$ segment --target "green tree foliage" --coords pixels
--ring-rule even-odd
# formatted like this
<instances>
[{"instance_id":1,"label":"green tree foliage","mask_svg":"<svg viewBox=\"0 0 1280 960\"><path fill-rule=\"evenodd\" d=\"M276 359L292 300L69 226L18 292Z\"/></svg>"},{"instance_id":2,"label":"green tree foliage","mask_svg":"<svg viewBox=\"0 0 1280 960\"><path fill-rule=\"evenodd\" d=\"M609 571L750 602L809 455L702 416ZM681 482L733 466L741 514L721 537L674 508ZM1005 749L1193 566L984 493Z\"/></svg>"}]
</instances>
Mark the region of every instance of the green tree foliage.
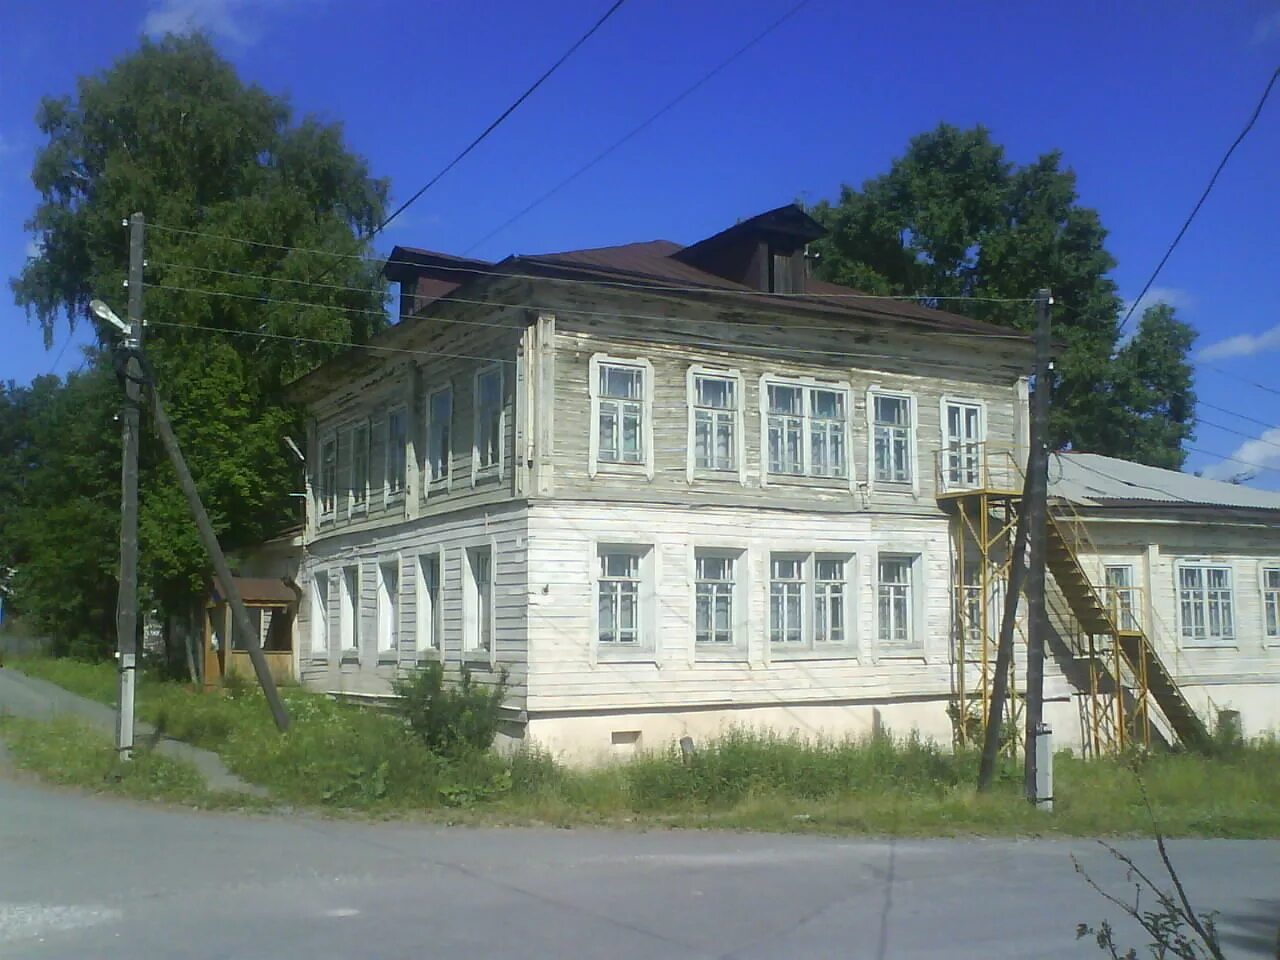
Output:
<instances>
[{"instance_id":1,"label":"green tree foliage","mask_svg":"<svg viewBox=\"0 0 1280 960\"><path fill-rule=\"evenodd\" d=\"M1054 292L1054 335L1059 343L1051 434L1051 443L1168 466L1182 465L1181 441L1192 435L1195 401L1186 354L1194 334L1165 306L1145 334L1118 348L1120 299L1109 273L1116 263L1105 248L1106 232L1096 211L1079 204L1074 174L1053 151L1024 166L1014 165L981 125L965 131L946 124L914 138L887 173L865 182L859 190L844 185L837 203L821 202L812 212L831 232L815 246L824 278L876 293L1025 299L1044 286ZM1026 331L1035 324L1031 304L945 301L939 307ZM1137 445L1120 426L1140 427ZM1158 363L1171 367L1157 374Z\"/></svg>"},{"instance_id":2,"label":"green tree foliage","mask_svg":"<svg viewBox=\"0 0 1280 960\"><path fill-rule=\"evenodd\" d=\"M334 347L305 341L364 341L384 324L385 286L368 261L370 234L385 212L386 182L371 178L364 161L345 148L340 128L308 118L295 122L287 102L241 80L204 38L169 38L143 46L99 75L81 79L75 98L45 99L36 120L47 141L36 157L32 177L42 199L27 225L41 251L11 283L17 301L41 325L48 345L59 327L92 321L104 347L114 334L87 312L88 301L100 297L124 315L129 236L121 221L135 210L146 214L147 352L185 454L225 546L256 543L298 518L301 470L282 444L284 434L301 435L300 412L289 405L283 386L333 352ZM141 474L140 541L143 585L168 612L184 612L205 588L207 565L183 498L157 440L144 428ZM72 539L79 549L110 569L116 554L119 473L104 487L88 487L83 495L103 505L106 523L95 522ZM113 390L96 400L107 415L119 408L121 391L107 371L94 368L95 383L112 381ZM102 436L119 436L113 424Z\"/></svg>"}]
</instances>

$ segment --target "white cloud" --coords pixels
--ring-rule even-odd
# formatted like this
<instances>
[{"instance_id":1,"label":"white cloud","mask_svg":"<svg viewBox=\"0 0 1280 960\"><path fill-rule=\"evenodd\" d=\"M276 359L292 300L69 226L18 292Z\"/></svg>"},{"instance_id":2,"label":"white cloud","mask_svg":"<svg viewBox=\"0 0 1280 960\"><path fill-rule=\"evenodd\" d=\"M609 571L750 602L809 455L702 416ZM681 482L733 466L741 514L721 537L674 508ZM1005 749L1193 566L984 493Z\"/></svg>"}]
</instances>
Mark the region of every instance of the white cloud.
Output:
<instances>
[{"instance_id":1,"label":"white cloud","mask_svg":"<svg viewBox=\"0 0 1280 960\"><path fill-rule=\"evenodd\" d=\"M1198 302L1196 297L1188 291L1180 288L1154 286L1147 291L1138 302L1137 307L1133 312L1134 318L1140 321L1143 313L1146 309L1159 303L1164 303L1182 312L1194 310ZM1133 305L1133 300L1127 300L1124 305L1126 314Z\"/></svg>"},{"instance_id":2,"label":"white cloud","mask_svg":"<svg viewBox=\"0 0 1280 960\"><path fill-rule=\"evenodd\" d=\"M1260 437L1242 442L1230 455L1230 459L1225 459L1204 469L1201 475L1209 479L1229 480L1244 473L1249 473L1251 467L1268 468L1280 463L1280 428L1270 428L1262 433Z\"/></svg>"},{"instance_id":3,"label":"white cloud","mask_svg":"<svg viewBox=\"0 0 1280 960\"><path fill-rule=\"evenodd\" d=\"M1262 353L1280 350L1280 324L1258 334L1241 334L1218 341L1203 348L1197 353L1197 359L1203 361L1212 361L1251 356Z\"/></svg>"},{"instance_id":4,"label":"white cloud","mask_svg":"<svg viewBox=\"0 0 1280 960\"><path fill-rule=\"evenodd\" d=\"M240 44L254 43L261 34L260 16L267 8L282 6L295 0L150 0L149 9L142 23L142 31L153 37L170 33L184 35L204 31L217 38Z\"/></svg>"},{"instance_id":5,"label":"white cloud","mask_svg":"<svg viewBox=\"0 0 1280 960\"><path fill-rule=\"evenodd\" d=\"M1280 9L1276 9L1260 17L1255 26L1251 39L1252 45L1261 45L1274 38L1280 37Z\"/></svg>"}]
</instances>

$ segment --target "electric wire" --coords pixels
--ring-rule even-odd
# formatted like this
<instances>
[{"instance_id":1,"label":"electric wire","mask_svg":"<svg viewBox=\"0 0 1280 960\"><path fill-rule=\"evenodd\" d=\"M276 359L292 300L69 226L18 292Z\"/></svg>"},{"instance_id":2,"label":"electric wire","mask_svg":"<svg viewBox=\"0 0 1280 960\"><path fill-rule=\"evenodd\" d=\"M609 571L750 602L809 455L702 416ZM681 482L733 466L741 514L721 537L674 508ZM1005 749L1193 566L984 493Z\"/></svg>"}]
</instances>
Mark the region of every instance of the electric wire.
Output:
<instances>
[{"instance_id":1,"label":"electric wire","mask_svg":"<svg viewBox=\"0 0 1280 960\"><path fill-rule=\"evenodd\" d=\"M720 287L705 285L681 285L658 282L643 282L567 278L499 271L492 267L471 267L448 265L432 268L444 272L532 280L561 284L643 290L667 293L697 292L702 293L721 293L778 300L790 298L881 301L932 302L1035 303L1035 297L1010 298L982 297L962 295L887 295L856 292L840 293L776 293L742 287ZM339 257L384 266L394 265L421 266L415 261L357 254L339 254L317 249L254 240L246 238L149 223L149 229L209 239L293 252ZM350 288L313 281L304 281L245 274L263 279L365 291L365 288ZM172 262L154 261L154 265L164 265L213 273L223 272L216 269ZM573 268L574 264L554 264Z\"/></svg>"},{"instance_id":2,"label":"electric wire","mask_svg":"<svg viewBox=\"0 0 1280 960\"><path fill-rule=\"evenodd\" d=\"M696 81L624 135L498 226L481 237L463 250L465 255L508 228L620 148L694 93L803 9L812 0L799 1Z\"/></svg>"},{"instance_id":3,"label":"electric wire","mask_svg":"<svg viewBox=\"0 0 1280 960\"><path fill-rule=\"evenodd\" d=\"M379 234L394 220L447 174L493 132L517 109L617 12L627 0L616 0L602 16L580 37L514 101L459 153L424 185L379 224L370 235L370 239Z\"/></svg>"},{"instance_id":4,"label":"electric wire","mask_svg":"<svg viewBox=\"0 0 1280 960\"><path fill-rule=\"evenodd\" d=\"M1196 203L1143 287L1140 293L1131 303L1118 328L1122 332L1139 304L1150 289L1210 194L1220 175L1236 149L1249 133L1255 124L1280 74L1280 67L1277 67L1271 76L1249 120L1225 153Z\"/></svg>"}]
</instances>

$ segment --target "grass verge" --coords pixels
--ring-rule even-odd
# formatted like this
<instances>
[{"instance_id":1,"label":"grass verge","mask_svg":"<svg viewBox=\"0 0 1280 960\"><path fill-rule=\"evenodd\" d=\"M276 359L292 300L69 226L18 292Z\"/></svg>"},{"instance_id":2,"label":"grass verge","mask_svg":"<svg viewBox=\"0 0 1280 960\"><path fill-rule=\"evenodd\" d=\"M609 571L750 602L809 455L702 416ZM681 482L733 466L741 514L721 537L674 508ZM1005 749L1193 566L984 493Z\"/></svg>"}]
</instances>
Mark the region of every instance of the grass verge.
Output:
<instances>
[{"instance_id":1,"label":"grass verge","mask_svg":"<svg viewBox=\"0 0 1280 960\"><path fill-rule=\"evenodd\" d=\"M975 793L977 759L913 737L814 742L738 731L702 746L691 764L674 747L596 770L572 770L533 750L505 759L487 753L448 758L427 750L394 715L339 703L296 688L282 691L294 722L288 734L277 735L260 693L243 685L218 694L199 694L182 685L149 680L139 683L139 716L174 737L217 751L235 774L269 788L275 798L299 805L379 815L442 814L453 821L696 827L903 836L1149 835L1151 823L1143 797L1144 788L1160 827L1169 836L1280 837L1280 745L1272 738L1209 757L1175 752L1093 762L1059 754L1055 769L1056 810L1050 815L1031 809L1020 795L1021 769L1006 766L990 794ZM113 666L31 659L12 666L108 703L114 695Z\"/></svg>"},{"instance_id":2,"label":"grass verge","mask_svg":"<svg viewBox=\"0 0 1280 960\"><path fill-rule=\"evenodd\" d=\"M251 797L209 791L200 773L191 765L155 753L145 748L135 749L133 760L126 762L118 761L113 742L74 717L64 716L47 721L0 716L0 736L16 766L49 782L142 800L163 802L210 809L259 805Z\"/></svg>"}]
</instances>

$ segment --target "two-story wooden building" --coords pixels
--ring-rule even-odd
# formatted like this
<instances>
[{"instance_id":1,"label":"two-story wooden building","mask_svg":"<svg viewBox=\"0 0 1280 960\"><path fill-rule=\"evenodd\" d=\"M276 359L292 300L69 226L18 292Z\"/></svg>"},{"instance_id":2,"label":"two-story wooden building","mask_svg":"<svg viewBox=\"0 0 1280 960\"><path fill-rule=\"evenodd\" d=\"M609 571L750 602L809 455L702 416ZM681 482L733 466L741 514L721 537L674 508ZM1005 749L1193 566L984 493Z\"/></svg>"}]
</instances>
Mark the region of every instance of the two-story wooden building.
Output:
<instances>
[{"instance_id":1,"label":"two-story wooden building","mask_svg":"<svg viewBox=\"0 0 1280 960\"><path fill-rule=\"evenodd\" d=\"M753 218L689 247L663 241L486 262L397 247L385 271L401 288L401 319L368 349L353 350L302 379L294 388L309 407L309 491L298 668L303 682L338 693L380 695L403 667L429 658L511 676L511 734L575 755L623 752L684 734L707 735L730 723L836 734L887 726L951 736L952 652L951 550L948 517L936 498L938 476L973 480L988 443L1025 458L1030 343L1024 335L907 301L870 297L811 278L804 252L822 227L791 205Z\"/></svg>"}]
</instances>

